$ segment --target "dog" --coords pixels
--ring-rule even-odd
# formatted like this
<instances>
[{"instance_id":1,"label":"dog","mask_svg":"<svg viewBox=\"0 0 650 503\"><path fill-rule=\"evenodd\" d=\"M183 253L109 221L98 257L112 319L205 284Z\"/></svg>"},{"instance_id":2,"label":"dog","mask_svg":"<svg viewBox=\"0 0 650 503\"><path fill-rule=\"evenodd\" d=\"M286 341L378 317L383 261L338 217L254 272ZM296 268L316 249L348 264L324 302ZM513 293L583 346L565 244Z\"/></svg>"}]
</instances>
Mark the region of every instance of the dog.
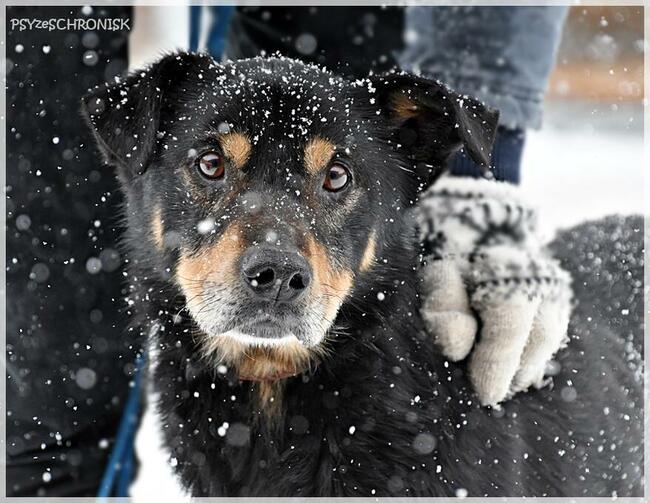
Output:
<instances>
[{"instance_id":1,"label":"dog","mask_svg":"<svg viewBox=\"0 0 650 503\"><path fill-rule=\"evenodd\" d=\"M83 111L105 162L116 167L125 198L130 313L148 351L149 414L141 428L160 435L165 458L141 458L142 467L162 461L185 495L198 496L640 496L642 455L639 424L629 421L630 404L639 399L639 389L618 352L605 353L612 341L578 341L560 357L561 369L555 381L565 383L569 392L547 388L518 396L501 408L483 408L475 400L463 365L445 361L424 329L419 313L417 270L420 261L411 211L421 191L436 181L450 155L462 147L475 162L487 166L499 113L432 80L397 72L350 82L321 68L276 56L220 64L204 54L177 53L114 84L93 90L83 100ZM579 388L579 399L564 396Z\"/></svg>"}]
</instances>

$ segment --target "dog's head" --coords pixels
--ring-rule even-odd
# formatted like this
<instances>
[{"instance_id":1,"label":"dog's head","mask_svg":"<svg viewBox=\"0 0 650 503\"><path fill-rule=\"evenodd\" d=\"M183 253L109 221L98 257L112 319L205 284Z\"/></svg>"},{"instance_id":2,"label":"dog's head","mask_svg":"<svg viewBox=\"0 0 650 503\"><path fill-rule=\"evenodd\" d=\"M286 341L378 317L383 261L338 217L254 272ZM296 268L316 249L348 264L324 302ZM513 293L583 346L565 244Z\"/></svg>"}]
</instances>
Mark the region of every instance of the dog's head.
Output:
<instances>
[{"instance_id":1,"label":"dog's head","mask_svg":"<svg viewBox=\"0 0 650 503\"><path fill-rule=\"evenodd\" d=\"M106 161L116 166L128 201L127 217L138 248L150 250L139 266L149 275L161 277L177 286L203 339L203 350L239 364L243 378L273 378L296 372L320 346L335 322L341 306L365 277L366 285L375 273L386 282L390 264L379 273L375 269L390 260L392 243L405 240L403 213L416 201L418 192L436 178L449 154L462 147L478 162L487 165L498 115L472 99L463 98L437 82L399 73L350 82L316 67L280 58L246 60L222 65L205 55L180 54L167 56L153 66L85 96L83 109ZM242 358L256 348L264 348L254 367L242 365ZM375 300L381 300L384 292L375 292Z\"/></svg>"}]
</instances>

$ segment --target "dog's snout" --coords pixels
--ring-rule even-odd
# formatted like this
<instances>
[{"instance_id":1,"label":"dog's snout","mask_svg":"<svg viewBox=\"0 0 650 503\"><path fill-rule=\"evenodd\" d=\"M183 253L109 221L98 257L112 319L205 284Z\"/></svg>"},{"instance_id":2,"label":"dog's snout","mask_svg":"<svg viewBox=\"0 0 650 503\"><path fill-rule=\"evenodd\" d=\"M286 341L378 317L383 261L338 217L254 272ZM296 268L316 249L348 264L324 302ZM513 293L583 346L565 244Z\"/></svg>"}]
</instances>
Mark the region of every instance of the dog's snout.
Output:
<instances>
[{"instance_id":1,"label":"dog's snout","mask_svg":"<svg viewBox=\"0 0 650 503\"><path fill-rule=\"evenodd\" d=\"M257 297L271 301L288 303L297 301L307 290L311 282L311 270L309 264L301 255L294 251L278 250L267 248L252 248L246 252L242 260L241 269L243 280Z\"/></svg>"}]
</instances>

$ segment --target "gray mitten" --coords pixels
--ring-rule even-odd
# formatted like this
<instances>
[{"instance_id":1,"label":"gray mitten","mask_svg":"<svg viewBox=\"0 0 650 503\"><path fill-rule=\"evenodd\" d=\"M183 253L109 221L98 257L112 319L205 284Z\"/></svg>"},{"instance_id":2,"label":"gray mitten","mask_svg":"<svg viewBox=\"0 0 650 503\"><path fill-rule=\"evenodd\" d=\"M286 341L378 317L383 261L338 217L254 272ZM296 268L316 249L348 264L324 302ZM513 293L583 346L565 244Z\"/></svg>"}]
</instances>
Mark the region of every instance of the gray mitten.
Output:
<instances>
[{"instance_id":1,"label":"gray mitten","mask_svg":"<svg viewBox=\"0 0 650 503\"><path fill-rule=\"evenodd\" d=\"M469 355L469 376L482 404L495 405L512 394L534 386L543 387L546 366L556 352L568 342L567 331L571 308L570 277L541 245L537 233L536 212L524 204L516 186L500 182L456 177L443 177L423 195L416 211L422 241L426 249L425 264L421 272L423 282L421 311L428 330L435 338L446 357L453 361L463 360Z\"/></svg>"}]
</instances>

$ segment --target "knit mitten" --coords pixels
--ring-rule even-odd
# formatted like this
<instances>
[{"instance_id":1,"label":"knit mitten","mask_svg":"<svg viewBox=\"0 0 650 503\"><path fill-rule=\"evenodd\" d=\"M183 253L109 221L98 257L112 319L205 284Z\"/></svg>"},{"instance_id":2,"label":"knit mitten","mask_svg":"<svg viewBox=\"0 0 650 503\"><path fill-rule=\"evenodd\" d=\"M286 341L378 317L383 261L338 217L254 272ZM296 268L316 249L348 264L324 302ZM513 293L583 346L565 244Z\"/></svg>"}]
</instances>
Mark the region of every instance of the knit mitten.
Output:
<instances>
[{"instance_id":1,"label":"knit mitten","mask_svg":"<svg viewBox=\"0 0 650 503\"><path fill-rule=\"evenodd\" d=\"M424 251L424 265L421 271L422 285L422 313L427 329L435 338L445 356L455 362L469 357L469 377L482 404L495 405L515 393L533 386L543 387L547 364L556 352L568 342L567 330L571 308L570 277L548 253L538 240L536 212L524 203L517 187L506 183L478 179L443 177L424 193L416 210Z\"/></svg>"}]
</instances>

